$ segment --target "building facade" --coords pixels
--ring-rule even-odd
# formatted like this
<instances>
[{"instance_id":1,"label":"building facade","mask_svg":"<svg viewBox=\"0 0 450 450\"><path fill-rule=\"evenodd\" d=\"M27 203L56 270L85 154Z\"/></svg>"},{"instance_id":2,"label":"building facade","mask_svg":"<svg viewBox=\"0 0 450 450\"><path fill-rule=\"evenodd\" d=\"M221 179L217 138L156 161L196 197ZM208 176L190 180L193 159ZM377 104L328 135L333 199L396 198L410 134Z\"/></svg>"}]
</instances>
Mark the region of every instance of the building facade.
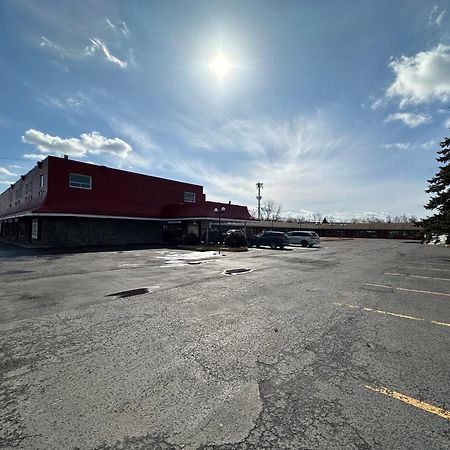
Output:
<instances>
[{"instance_id":1,"label":"building facade","mask_svg":"<svg viewBox=\"0 0 450 450\"><path fill-rule=\"evenodd\" d=\"M0 238L6 242L39 247L62 247L159 243L187 239L199 241L217 227L219 220L238 225L252 220L246 206L206 201L202 186L135 173L57 157L50 156L37 163L35 167L0 195Z\"/></svg>"}]
</instances>

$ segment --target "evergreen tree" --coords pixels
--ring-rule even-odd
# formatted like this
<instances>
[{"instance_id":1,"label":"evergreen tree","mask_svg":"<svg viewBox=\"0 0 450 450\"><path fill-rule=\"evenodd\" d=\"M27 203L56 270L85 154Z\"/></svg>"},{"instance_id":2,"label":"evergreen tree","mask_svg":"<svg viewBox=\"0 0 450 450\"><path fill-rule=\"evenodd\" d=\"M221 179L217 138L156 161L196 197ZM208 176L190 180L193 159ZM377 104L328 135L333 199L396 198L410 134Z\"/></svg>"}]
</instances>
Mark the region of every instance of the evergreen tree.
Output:
<instances>
[{"instance_id":1,"label":"evergreen tree","mask_svg":"<svg viewBox=\"0 0 450 450\"><path fill-rule=\"evenodd\" d=\"M429 180L429 187L426 192L432 194L432 196L425 208L437 212L432 216L423 220L422 224L424 228L425 234L429 236L447 234L447 240L450 241L450 138L446 137L440 144L441 150L439 150L437 160L441 165L437 174Z\"/></svg>"}]
</instances>

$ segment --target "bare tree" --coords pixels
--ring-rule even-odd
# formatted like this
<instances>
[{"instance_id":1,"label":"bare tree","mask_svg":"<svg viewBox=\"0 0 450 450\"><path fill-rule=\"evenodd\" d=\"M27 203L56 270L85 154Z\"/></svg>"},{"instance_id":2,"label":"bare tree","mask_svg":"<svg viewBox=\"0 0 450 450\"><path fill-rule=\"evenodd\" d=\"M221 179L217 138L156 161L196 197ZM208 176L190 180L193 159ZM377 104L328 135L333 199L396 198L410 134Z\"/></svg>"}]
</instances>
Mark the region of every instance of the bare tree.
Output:
<instances>
[{"instance_id":1,"label":"bare tree","mask_svg":"<svg viewBox=\"0 0 450 450\"><path fill-rule=\"evenodd\" d=\"M267 200L262 203L261 208L261 219L264 220L275 220L277 221L281 219L281 204L274 203L276 202L272 200Z\"/></svg>"},{"instance_id":2,"label":"bare tree","mask_svg":"<svg viewBox=\"0 0 450 450\"><path fill-rule=\"evenodd\" d=\"M316 213L312 213L312 216L313 222L319 223L317 222L322 222L323 218L323 214L318 212L314 212Z\"/></svg>"}]
</instances>

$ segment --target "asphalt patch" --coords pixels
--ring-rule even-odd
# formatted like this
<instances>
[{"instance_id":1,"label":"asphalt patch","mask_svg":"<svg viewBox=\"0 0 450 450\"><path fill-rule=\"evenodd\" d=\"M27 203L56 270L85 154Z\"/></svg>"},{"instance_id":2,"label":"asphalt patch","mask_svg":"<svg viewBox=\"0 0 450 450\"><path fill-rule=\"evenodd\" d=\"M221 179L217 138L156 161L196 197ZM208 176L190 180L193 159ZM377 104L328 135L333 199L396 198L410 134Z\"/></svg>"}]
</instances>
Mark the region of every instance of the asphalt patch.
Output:
<instances>
[{"instance_id":1,"label":"asphalt patch","mask_svg":"<svg viewBox=\"0 0 450 450\"><path fill-rule=\"evenodd\" d=\"M361 289L363 289L369 291L384 293L393 293L393 288L389 286L380 286L382 285L377 286L373 285L369 285L363 284L362 286L361 284Z\"/></svg>"},{"instance_id":2,"label":"asphalt patch","mask_svg":"<svg viewBox=\"0 0 450 450\"><path fill-rule=\"evenodd\" d=\"M136 289L135 289L124 291L119 292L106 295L106 297L110 297L115 296L113 297L123 298L130 297L132 296L145 294L149 292L149 288L138 288Z\"/></svg>"},{"instance_id":3,"label":"asphalt patch","mask_svg":"<svg viewBox=\"0 0 450 450\"><path fill-rule=\"evenodd\" d=\"M252 271L254 269L243 268L239 268L237 269L228 269L223 272L226 275L233 275L245 273Z\"/></svg>"}]
</instances>

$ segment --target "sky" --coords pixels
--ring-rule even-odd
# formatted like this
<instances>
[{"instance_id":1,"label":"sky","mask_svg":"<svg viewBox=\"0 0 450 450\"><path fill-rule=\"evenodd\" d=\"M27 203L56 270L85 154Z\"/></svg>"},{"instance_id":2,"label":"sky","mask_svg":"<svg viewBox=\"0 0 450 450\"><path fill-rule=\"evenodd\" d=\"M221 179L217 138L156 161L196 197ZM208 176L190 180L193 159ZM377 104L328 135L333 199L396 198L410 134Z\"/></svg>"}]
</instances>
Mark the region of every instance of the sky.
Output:
<instances>
[{"instance_id":1,"label":"sky","mask_svg":"<svg viewBox=\"0 0 450 450\"><path fill-rule=\"evenodd\" d=\"M203 185L208 200L237 203L256 208L256 182L263 182L262 201L273 200L286 216L307 216L315 212L340 220L359 217L407 214L425 218L428 181L437 171L436 153L443 138L450 135L450 1L392 0L293 1L281 0L206 1L32 0L1 0L0 11L0 192L48 155L68 155L73 159Z\"/></svg>"}]
</instances>

